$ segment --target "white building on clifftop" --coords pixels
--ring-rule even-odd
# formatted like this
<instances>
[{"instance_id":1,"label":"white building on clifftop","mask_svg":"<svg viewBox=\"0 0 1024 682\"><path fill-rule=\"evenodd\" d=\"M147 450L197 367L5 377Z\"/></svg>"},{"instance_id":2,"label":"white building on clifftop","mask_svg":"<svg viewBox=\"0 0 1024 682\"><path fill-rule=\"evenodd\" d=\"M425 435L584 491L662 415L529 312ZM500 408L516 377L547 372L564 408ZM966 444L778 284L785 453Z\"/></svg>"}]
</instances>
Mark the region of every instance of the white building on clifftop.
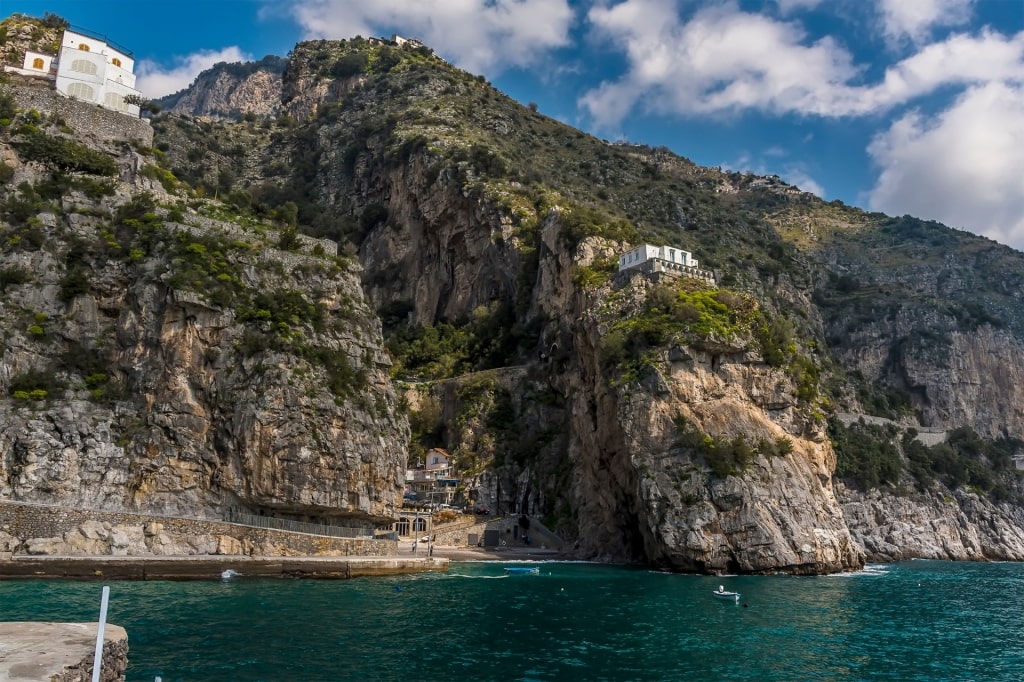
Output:
<instances>
[{"instance_id":1,"label":"white building on clifftop","mask_svg":"<svg viewBox=\"0 0 1024 682\"><path fill-rule=\"evenodd\" d=\"M694 259L691 252L675 247L644 244L620 256L618 273L622 273L635 268L642 272L650 274L659 273L671 275L680 275L702 280L711 284L715 284L714 273L698 268L698 261Z\"/></svg>"},{"instance_id":2,"label":"white building on clifftop","mask_svg":"<svg viewBox=\"0 0 1024 682\"><path fill-rule=\"evenodd\" d=\"M80 30L74 31L68 29L63 32L57 57L32 51L26 52L22 68L5 67L5 71L54 80L56 90L63 95L136 117L139 117L139 106L124 101L127 96L139 97L141 93L135 87L134 60L132 52L108 42L106 38L91 35Z\"/></svg>"},{"instance_id":3,"label":"white building on clifftop","mask_svg":"<svg viewBox=\"0 0 1024 682\"><path fill-rule=\"evenodd\" d=\"M619 263L619 272L635 267L651 259L657 259L687 267L698 268L698 261L694 259L689 251L673 247L644 244L620 256Z\"/></svg>"}]
</instances>

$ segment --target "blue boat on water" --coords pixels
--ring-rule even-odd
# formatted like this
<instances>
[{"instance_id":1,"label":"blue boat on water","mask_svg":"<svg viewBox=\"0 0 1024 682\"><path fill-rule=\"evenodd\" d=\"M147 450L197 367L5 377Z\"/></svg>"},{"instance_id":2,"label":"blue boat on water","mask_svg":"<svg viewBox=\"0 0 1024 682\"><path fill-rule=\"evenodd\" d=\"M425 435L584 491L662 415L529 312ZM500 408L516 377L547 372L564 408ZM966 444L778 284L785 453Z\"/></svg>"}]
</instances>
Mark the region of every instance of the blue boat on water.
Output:
<instances>
[{"instance_id":1,"label":"blue boat on water","mask_svg":"<svg viewBox=\"0 0 1024 682\"><path fill-rule=\"evenodd\" d=\"M504 570L507 575L535 575L539 574L539 567L505 567Z\"/></svg>"}]
</instances>

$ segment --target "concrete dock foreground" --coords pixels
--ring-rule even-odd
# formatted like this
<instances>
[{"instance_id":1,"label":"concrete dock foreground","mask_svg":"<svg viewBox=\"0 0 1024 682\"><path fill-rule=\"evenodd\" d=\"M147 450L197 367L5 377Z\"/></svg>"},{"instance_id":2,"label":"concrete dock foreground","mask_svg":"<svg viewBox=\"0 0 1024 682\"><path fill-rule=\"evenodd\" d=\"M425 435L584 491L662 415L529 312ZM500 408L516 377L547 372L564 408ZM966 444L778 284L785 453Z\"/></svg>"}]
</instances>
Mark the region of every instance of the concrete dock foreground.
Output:
<instances>
[{"instance_id":1,"label":"concrete dock foreground","mask_svg":"<svg viewBox=\"0 0 1024 682\"><path fill-rule=\"evenodd\" d=\"M91 679L96 640L97 623L0 622L0 682L68 682ZM100 679L104 682L123 680L127 664L128 643L126 631L121 627L107 623L104 630L104 645Z\"/></svg>"}]
</instances>

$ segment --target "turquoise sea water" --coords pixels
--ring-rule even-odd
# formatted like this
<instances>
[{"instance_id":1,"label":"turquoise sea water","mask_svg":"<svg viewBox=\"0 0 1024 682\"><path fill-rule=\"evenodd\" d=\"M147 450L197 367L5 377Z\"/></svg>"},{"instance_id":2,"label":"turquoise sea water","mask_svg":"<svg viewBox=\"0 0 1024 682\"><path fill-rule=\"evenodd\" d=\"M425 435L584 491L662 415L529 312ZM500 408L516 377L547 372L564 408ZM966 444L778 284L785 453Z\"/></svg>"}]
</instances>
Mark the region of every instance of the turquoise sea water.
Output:
<instances>
[{"instance_id":1,"label":"turquoise sea water","mask_svg":"<svg viewBox=\"0 0 1024 682\"><path fill-rule=\"evenodd\" d=\"M541 575L503 577L502 564L453 563L450 573L343 581L282 581L235 579L217 582L113 582L108 620L128 629L130 648L129 680L197 681L288 680L1024 680L1024 565L908 562L836 577L698 577L588 564L540 563ZM0 620L91 620L97 617L102 583L50 581L0 582ZM738 604L715 599L711 592L720 584L743 595Z\"/></svg>"}]
</instances>

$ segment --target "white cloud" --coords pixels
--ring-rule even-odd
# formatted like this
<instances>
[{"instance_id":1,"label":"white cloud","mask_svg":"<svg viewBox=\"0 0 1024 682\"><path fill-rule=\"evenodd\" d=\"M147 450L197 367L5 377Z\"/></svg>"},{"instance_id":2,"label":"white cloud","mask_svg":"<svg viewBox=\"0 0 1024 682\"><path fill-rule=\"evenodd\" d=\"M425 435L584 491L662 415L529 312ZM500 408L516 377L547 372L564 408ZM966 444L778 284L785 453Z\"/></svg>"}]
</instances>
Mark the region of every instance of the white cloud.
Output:
<instances>
[{"instance_id":1,"label":"white cloud","mask_svg":"<svg viewBox=\"0 0 1024 682\"><path fill-rule=\"evenodd\" d=\"M395 32L421 40L461 67L474 72L499 70L508 66L525 66L536 62L546 50L566 45L573 16L568 0L373 0L295 0L292 12L308 38L345 38L357 35L374 36Z\"/></svg>"},{"instance_id":2,"label":"white cloud","mask_svg":"<svg viewBox=\"0 0 1024 682\"><path fill-rule=\"evenodd\" d=\"M908 38L917 43L929 37L933 28L940 26L953 26L963 24L970 19L973 0L879 0L879 11L885 36L893 41Z\"/></svg>"},{"instance_id":3,"label":"white cloud","mask_svg":"<svg viewBox=\"0 0 1024 682\"><path fill-rule=\"evenodd\" d=\"M579 103L600 128L613 128L637 107L653 113L695 115L738 112L753 109L777 115L794 114L830 117L859 116L885 111L948 85L969 86L999 80L1024 80L1024 31L1011 38L987 29L975 35L957 34L927 46L887 69L880 83L862 83L866 67L854 63L851 53L829 36L812 42L799 23L743 12L733 2L699 9L688 22L681 19L674 0L624 0L613 5L594 6L587 15L592 24L626 53L629 71L617 81L606 81L583 95Z\"/></svg>"},{"instance_id":4,"label":"white cloud","mask_svg":"<svg viewBox=\"0 0 1024 682\"><path fill-rule=\"evenodd\" d=\"M680 20L673 0L625 0L613 6L593 6L587 17L597 29L624 48L630 65L629 73L618 81L604 83L581 98L581 104L601 127L616 124L643 98L647 110L662 113L702 114L740 111L751 107L779 114L793 112L832 115L836 110L847 111L860 106L855 90L846 85L862 71L853 64L851 55L829 36L805 45L806 34L799 24L741 11L732 3L701 8L688 23Z\"/></svg>"},{"instance_id":5,"label":"white cloud","mask_svg":"<svg viewBox=\"0 0 1024 682\"><path fill-rule=\"evenodd\" d=\"M138 64L136 86L145 97L157 98L174 93L189 86L200 72L220 62L231 62L250 61L252 57L244 53L235 45L216 51L210 50L197 52L177 59L177 64L169 69L165 69L153 61L143 60Z\"/></svg>"},{"instance_id":6,"label":"white cloud","mask_svg":"<svg viewBox=\"0 0 1024 682\"><path fill-rule=\"evenodd\" d=\"M869 204L874 209L897 215L910 214L940 221L955 227L964 227L1024 251L1024 88L1020 84L990 83L970 88L948 109L930 117L915 112L904 116L872 141L868 151L881 170L877 183L869 195Z\"/></svg>"},{"instance_id":7,"label":"white cloud","mask_svg":"<svg viewBox=\"0 0 1024 682\"><path fill-rule=\"evenodd\" d=\"M968 85L1002 80L1019 81L1024 79L1024 31L1011 38L985 29L976 36L960 34L950 36L946 40L928 45L913 55L887 69L883 82L872 89L874 99L880 106L905 102L914 97L926 94L945 84Z\"/></svg>"}]
</instances>

